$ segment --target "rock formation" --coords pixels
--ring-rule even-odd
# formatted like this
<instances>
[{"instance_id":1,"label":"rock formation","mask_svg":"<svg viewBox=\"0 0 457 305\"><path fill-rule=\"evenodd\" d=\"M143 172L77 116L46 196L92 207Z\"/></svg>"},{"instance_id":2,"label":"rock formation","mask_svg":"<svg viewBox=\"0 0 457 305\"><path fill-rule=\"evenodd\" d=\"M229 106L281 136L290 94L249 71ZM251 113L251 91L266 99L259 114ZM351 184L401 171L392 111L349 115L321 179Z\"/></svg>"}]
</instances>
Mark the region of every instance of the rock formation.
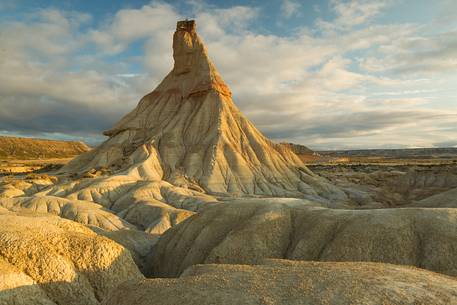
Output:
<instances>
[{"instance_id":1,"label":"rock formation","mask_svg":"<svg viewBox=\"0 0 457 305\"><path fill-rule=\"evenodd\" d=\"M0 200L0 206L14 212L31 212L39 214L45 213L55 215L86 225L95 226L105 230L111 231L123 229L134 229L136 227L113 213L109 210L98 204L89 201L73 200L51 196L35 196L33 197L27 197L9 198Z\"/></svg>"},{"instance_id":2,"label":"rock formation","mask_svg":"<svg viewBox=\"0 0 457 305\"><path fill-rule=\"evenodd\" d=\"M306 305L344 305L348 304L359 305L369 305L392 304L400 305L421 304L445 305L457 303L457 279L414 268L384 264L368 263L341 263L303 262L270 260L260 265L249 266L243 265L198 265L190 267L177 279L151 279L128 282L121 285L102 303L106 305L149 305L158 304L165 305L186 304L190 305L235 304L253 305L262 304L289 305L295 304Z\"/></svg>"},{"instance_id":3,"label":"rock formation","mask_svg":"<svg viewBox=\"0 0 457 305\"><path fill-rule=\"evenodd\" d=\"M213 194L229 193L238 195L249 194L272 196L295 197L311 196L344 199L344 194L307 170L299 158L286 146L279 147L266 138L238 109L232 101L230 90L221 77L208 56L206 48L196 32L194 21L183 21L178 23L173 39L173 49L174 67L154 91L143 97L136 108L124 117L112 128L104 133L110 138L99 147L78 157L62 169L62 173L75 173L81 175L93 169L107 168L114 173L127 175L138 180L157 181L165 180L173 185Z\"/></svg>"},{"instance_id":4,"label":"rock formation","mask_svg":"<svg viewBox=\"0 0 457 305\"><path fill-rule=\"evenodd\" d=\"M99 236L87 228L74 222L66 220L53 216L37 216L32 213L17 215L10 212L0 211L0 276L0 304L16 304L20 305L45 304L97 305L106 296L109 291L124 281L131 279L141 279L142 276L132 259L128 251L116 243L106 238Z\"/></svg>"},{"instance_id":5,"label":"rock formation","mask_svg":"<svg viewBox=\"0 0 457 305\"><path fill-rule=\"evenodd\" d=\"M205 263L255 264L266 258L280 258L311 261L363 261L380 262L404 265L411 265L450 275L457 276L457 209L412 209L347 210L306 207L301 204L293 204L255 203L245 202L217 206L210 208L174 227L163 234L154 249L151 261L153 274L160 277L179 276L188 266Z\"/></svg>"}]
</instances>

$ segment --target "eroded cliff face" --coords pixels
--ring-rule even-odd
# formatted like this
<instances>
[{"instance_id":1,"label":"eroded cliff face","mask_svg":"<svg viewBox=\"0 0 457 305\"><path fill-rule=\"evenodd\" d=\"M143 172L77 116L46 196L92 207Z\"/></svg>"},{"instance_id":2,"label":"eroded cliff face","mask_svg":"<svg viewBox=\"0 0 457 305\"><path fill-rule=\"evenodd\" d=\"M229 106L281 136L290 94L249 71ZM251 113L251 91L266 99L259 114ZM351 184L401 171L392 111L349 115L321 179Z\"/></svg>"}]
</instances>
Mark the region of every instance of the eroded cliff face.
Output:
<instances>
[{"instance_id":1,"label":"eroded cliff face","mask_svg":"<svg viewBox=\"0 0 457 305\"><path fill-rule=\"evenodd\" d=\"M96 149L77 158L64 168L61 172L82 174L95 168L109 168L113 173L127 175L140 180L157 181L165 180L176 186L214 194L224 193L257 195L302 197L304 195L332 198L345 198L341 192L307 170L299 158L287 147L278 148L259 131L238 109L232 100L230 91L208 56L206 48L196 32L194 21L184 21L178 23L173 39L173 49L174 67L156 89L141 99L137 107L123 118L112 128L104 133L110 138Z\"/></svg>"}]
</instances>

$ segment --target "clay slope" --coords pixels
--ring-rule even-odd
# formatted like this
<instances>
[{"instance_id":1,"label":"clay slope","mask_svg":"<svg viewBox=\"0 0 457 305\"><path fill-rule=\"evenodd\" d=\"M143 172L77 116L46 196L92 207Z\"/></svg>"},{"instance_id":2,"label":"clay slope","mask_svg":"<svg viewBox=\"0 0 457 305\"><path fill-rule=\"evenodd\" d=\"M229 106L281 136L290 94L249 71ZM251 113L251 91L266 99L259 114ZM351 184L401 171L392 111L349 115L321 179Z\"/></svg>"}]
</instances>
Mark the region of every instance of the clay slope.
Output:
<instances>
[{"instance_id":1,"label":"clay slope","mask_svg":"<svg viewBox=\"0 0 457 305\"><path fill-rule=\"evenodd\" d=\"M107 168L113 173L128 175L137 179L157 181L164 180L174 185L210 193L252 194L274 196L288 196L299 197L305 194L318 197L344 198L344 194L307 170L299 158L286 145L279 148L259 132L255 127L238 109L232 101L231 93L208 56L207 51L195 30L195 23L191 21L179 22L173 38L174 67L154 91L142 98L137 107L123 118L111 129L104 133L110 138L96 149L77 158L65 167L61 172L83 174L95 168Z\"/></svg>"},{"instance_id":2,"label":"clay slope","mask_svg":"<svg viewBox=\"0 0 457 305\"><path fill-rule=\"evenodd\" d=\"M259 265L252 266L240 265L199 265L190 267L177 279L150 279L124 283L109 295L103 304L110 305L151 305L155 304L168 305L182 304L195 305L226 304L243 304L247 305L262 304L293 305L344 305L348 304L359 305L375 305L394 304L399 305L422 304L457 304L457 281L453 278L414 268L372 263L333 263L299 262L276 260L271 260Z\"/></svg>"},{"instance_id":3,"label":"clay slope","mask_svg":"<svg viewBox=\"0 0 457 305\"><path fill-rule=\"evenodd\" d=\"M122 229L134 229L135 227L100 205L89 201L73 200L51 196L37 196L34 197L3 198L0 202L0 206L10 211L19 212L32 212L36 214L49 214L56 215L86 225L95 226L108 231L114 231Z\"/></svg>"},{"instance_id":4,"label":"clay slope","mask_svg":"<svg viewBox=\"0 0 457 305\"><path fill-rule=\"evenodd\" d=\"M281 258L311 261L363 261L380 262L404 265L411 265L450 275L457 276L457 209L390 209L368 210L340 210L281 204L244 202L244 203L220 205L210 208L172 228L163 234L153 251L154 255L151 261L153 274L160 277L178 276L190 265L205 263L255 264L266 258Z\"/></svg>"},{"instance_id":5,"label":"clay slope","mask_svg":"<svg viewBox=\"0 0 457 305\"><path fill-rule=\"evenodd\" d=\"M90 150L90 148L85 144L81 142L69 141L63 141L39 139L28 138L8 137L0 136L0 158L25 159L54 158L58 158L73 157Z\"/></svg>"},{"instance_id":6,"label":"clay slope","mask_svg":"<svg viewBox=\"0 0 457 305\"><path fill-rule=\"evenodd\" d=\"M185 188L176 187L165 181L143 181L124 175L115 175L107 177L76 179L75 180L62 178L62 180L41 178L22 180L18 178L0 181L0 207L15 212L28 212L41 214L46 213L56 215L93 227L98 227L107 231L113 231L129 229L137 229L153 234L159 234L203 208L217 203L217 199L211 196Z\"/></svg>"}]
</instances>

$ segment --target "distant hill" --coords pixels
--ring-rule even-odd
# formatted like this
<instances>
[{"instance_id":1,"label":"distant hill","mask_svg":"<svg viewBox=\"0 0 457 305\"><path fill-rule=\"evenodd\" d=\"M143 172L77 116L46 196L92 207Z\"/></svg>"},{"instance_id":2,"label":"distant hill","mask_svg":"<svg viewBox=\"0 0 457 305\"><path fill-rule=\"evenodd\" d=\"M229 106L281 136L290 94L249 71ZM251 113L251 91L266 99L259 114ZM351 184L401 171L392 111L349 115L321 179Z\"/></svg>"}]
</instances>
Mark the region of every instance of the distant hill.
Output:
<instances>
[{"instance_id":1,"label":"distant hill","mask_svg":"<svg viewBox=\"0 0 457 305\"><path fill-rule=\"evenodd\" d=\"M313 155L314 153L314 151L303 145L291 143L280 143L280 145L290 148L295 154L300 155Z\"/></svg>"},{"instance_id":2,"label":"distant hill","mask_svg":"<svg viewBox=\"0 0 457 305\"><path fill-rule=\"evenodd\" d=\"M75 156L90 150L88 146L82 142L72 141L63 141L39 139L0 136L0 158L17 159L34 159L57 158L66 158Z\"/></svg>"},{"instance_id":3,"label":"distant hill","mask_svg":"<svg viewBox=\"0 0 457 305\"><path fill-rule=\"evenodd\" d=\"M400 149L371 149L349 150L321 151L318 152L323 156L340 157L374 157L410 159L421 158L421 159L434 158L454 158L457 154L457 148L453 147L448 148L422 148Z\"/></svg>"},{"instance_id":4,"label":"distant hill","mask_svg":"<svg viewBox=\"0 0 457 305\"><path fill-rule=\"evenodd\" d=\"M284 143L279 143L278 145L289 149L293 151L305 164L309 163L313 163L321 158L320 154L303 145L291 143L286 143L282 142Z\"/></svg>"}]
</instances>

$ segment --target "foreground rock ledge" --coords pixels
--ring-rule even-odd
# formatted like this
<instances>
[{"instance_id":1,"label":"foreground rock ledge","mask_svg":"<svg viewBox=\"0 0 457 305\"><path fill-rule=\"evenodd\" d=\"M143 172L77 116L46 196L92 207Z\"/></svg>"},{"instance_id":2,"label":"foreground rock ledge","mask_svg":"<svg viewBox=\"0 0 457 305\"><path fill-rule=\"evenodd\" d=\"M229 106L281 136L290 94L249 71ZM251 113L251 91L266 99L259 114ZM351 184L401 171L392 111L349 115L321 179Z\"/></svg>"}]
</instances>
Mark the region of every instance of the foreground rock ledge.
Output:
<instances>
[{"instance_id":1,"label":"foreground rock ledge","mask_svg":"<svg viewBox=\"0 0 457 305\"><path fill-rule=\"evenodd\" d=\"M199 265L188 268L179 279L154 279L126 282L119 287L102 303L106 305L149 305L158 304L165 305L186 304L190 305L231 304L244 304L307 305L350 304L357 305L394 304L398 305L407 304L457 304L457 281L453 278L414 268L372 263L328 263L282 261L271 260L262 265L253 266L241 265Z\"/></svg>"},{"instance_id":2,"label":"foreground rock ledge","mask_svg":"<svg viewBox=\"0 0 457 305\"><path fill-rule=\"evenodd\" d=\"M56 305L98 305L110 290L126 280L143 278L127 250L113 241L97 235L89 229L77 223L54 216L20 216L7 212L0 217L0 305L7 305ZM0 209L0 214L6 212Z\"/></svg>"}]
</instances>

